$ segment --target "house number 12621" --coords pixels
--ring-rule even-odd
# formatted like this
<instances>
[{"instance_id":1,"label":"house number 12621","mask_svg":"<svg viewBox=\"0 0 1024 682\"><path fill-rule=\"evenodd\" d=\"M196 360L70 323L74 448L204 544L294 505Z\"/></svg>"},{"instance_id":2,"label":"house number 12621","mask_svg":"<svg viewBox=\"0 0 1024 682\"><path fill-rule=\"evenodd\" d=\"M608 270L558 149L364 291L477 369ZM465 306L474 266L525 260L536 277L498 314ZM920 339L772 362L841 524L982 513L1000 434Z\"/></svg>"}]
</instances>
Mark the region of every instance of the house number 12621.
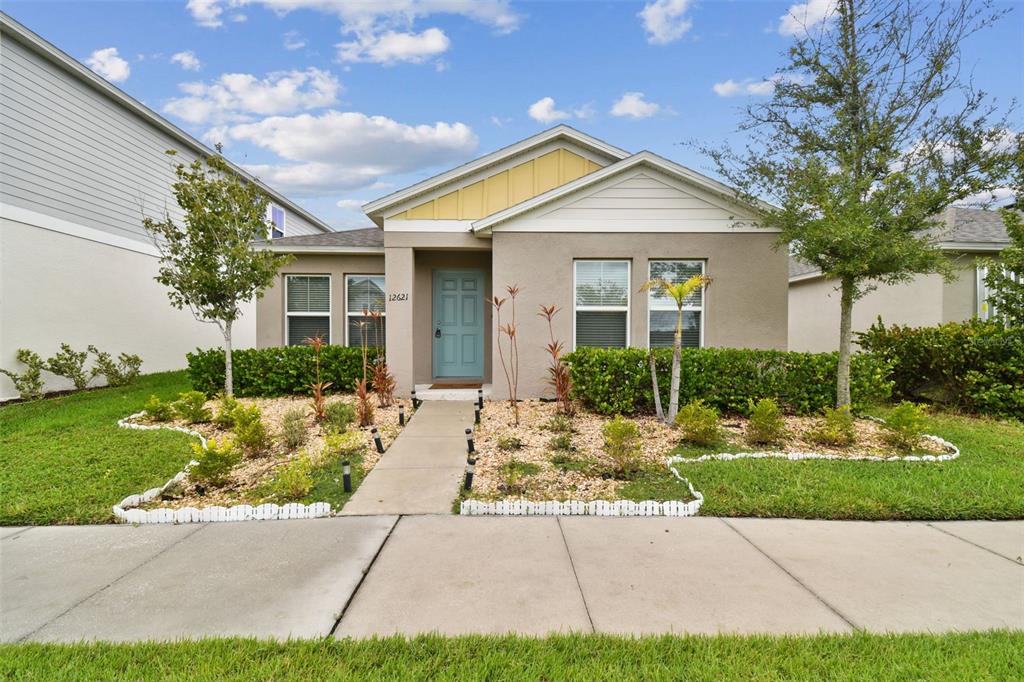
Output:
<instances>
[{"instance_id":1,"label":"house number 12621","mask_svg":"<svg viewBox=\"0 0 1024 682\"><path fill-rule=\"evenodd\" d=\"M408 293L391 293L388 297L388 301L407 301L409 296Z\"/></svg>"}]
</instances>

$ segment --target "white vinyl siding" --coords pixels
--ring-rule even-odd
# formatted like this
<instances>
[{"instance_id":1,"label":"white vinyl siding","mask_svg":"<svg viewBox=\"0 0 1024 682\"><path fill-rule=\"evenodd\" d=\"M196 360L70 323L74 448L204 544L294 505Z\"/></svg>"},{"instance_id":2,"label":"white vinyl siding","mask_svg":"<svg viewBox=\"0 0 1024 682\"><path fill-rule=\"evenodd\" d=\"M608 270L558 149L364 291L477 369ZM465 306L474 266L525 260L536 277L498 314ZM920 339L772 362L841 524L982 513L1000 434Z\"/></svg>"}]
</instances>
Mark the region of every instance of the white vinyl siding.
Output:
<instances>
[{"instance_id":1,"label":"white vinyl siding","mask_svg":"<svg viewBox=\"0 0 1024 682\"><path fill-rule=\"evenodd\" d=\"M286 275L286 337L288 345L302 345L307 338L319 336L327 343L331 343L331 279L329 275Z\"/></svg>"},{"instance_id":2,"label":"white vinyl siding","mask_svg":"<svg viewBox=\"0 0 1024 682\"><path fill-rule=\"evenodd\" d=\"M378 323L364 313L368 311L385 313L385 275L347 275L346 280L346 295L347 301L346 310L347 344L351 346L361 346L364 334L370 347L383 347L386 329L386 320L382 317Z\"/></svg>"},{"instance_id":3,"label":"white vinyl siding","mask_svg":"<svg viewBox=\"0 0 1024 682\"><path fill-rule=\"evenodd\" d=\"M652 289L648 294L648 344L652 348L673 346L678 310L675 301L660 291ZM687 298L683 305L682 347L701 347L703 343L704 298L702 289L698 289ZM698 260L658 260L649 262L649 279L666 279L674 284L683 282L694 276L704 274L705 262Z\"/></svg>"},{"instance_id":4,"label":"white vinyl siding","mask_svg":"<svg viewBox=\"0 0 1024 682\"><path fill-rule=\"evenodd\" d=\"M629 345L630 262L626 260L576 260L574 264L574 347L590 346L597 347L625 347Z\"/></svg>"}]
</instances>

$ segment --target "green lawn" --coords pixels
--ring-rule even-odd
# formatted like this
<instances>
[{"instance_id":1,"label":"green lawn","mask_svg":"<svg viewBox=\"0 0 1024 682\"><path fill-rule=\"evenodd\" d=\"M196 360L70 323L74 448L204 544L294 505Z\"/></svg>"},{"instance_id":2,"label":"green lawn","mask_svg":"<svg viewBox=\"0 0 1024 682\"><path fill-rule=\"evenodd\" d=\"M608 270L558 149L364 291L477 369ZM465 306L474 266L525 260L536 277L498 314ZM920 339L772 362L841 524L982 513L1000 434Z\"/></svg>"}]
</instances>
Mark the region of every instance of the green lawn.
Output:
<instances>
[{"instance_id":1,"label":"green lawn","mask_svg":"<svg viewBox=\"0 0 1024 682\"><path fill-rule=\"evenodd\" d=\"M568 635L540 639L513 637L421 637L410 640L395 638L358 641L311 640L282 642L231 639L154 644L0 645L0 677L5 679L174 680L384 680L683 680L865 680L884 681L931 680L979 681L1020 679L1024 672L1024 633L991 632L947 635L864 635L796 637L671 636L631 639L594 635Z\"/></svg>"},{"instance_id":2,"label":"green lawn","mask_svg":"<svg viewBox=\"0 0 1024 682\"><path fill-rule=\"evenodd\" d=\"M844 519L1024 519L1024 425L1017 422L998 421L944 413L929 415L926 431L956 444L961 450L961 458L947 462L866 462L747 460L680 465L679 469L705 497L701 515ZM667 475L661 482L661 499L669 499L674 483ZM709 449L680 446L676 453L685 456L705 454ZM871 412L884 418L887 410L879 407Z\"/></svg>"},{"instance_id":3,"label":"green lawn","mask_svg":"<svg viewBox=\"0 0 1024 682\"><path fill-rule=\"evenodd\" d=\"M111 507L126 496L164 483L191 459L190 437L181 433L120 429L116 420L140 410L151 393L168 400L190 388L184 372L172 372L141 376L134 385L122 388L99 389L46 400L0 407L0 462L0 525L105 523L112 521Z\"/></svg>"}]
</instances>

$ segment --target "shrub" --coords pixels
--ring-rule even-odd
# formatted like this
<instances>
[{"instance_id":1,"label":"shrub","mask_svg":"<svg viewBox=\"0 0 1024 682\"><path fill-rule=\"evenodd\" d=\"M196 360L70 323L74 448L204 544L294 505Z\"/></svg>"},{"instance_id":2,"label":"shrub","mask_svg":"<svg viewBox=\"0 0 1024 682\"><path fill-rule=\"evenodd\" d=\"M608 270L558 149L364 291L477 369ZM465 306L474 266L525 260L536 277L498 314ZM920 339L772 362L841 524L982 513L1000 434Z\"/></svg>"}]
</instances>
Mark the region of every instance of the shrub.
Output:
<instances>
[{"instance_id":1,"label":"shrub","mask_svg":"<svg viewBox=\"0 0 1024 682\"><path fill-rule=\"evenodd\" d=\"M523 442L519 437L511 435L502 435L497 438L496 443L499 450L506 451L513 451L521 449L523 446Z\"/></svg>"},{"instance_id":2,"label":"shrub","mask_svg":"<svg viewBox=\"0 0 1024 682\"><path fill-rule=\"evenodd\" d=\"M113 387L128 386L139 376L142 360L138 355L124 353L120 353L116 362L109 353L100 351L93 345L89 345L88 350L97 356L91 373L92 377L101 375L105 377L108 386Z\"/></svg>"},{"instance_id":3,"label":"shrub","mask_svg":"<svg viewBox=\"0 0 1024 682\"><path fill-rule=\"evenodd\" d=\"M85 388L92 377L85 369L85 365L88 355L88 351L76 352L69 344L61 343L59 352L46 361L46 370L54 374L71 380L77 391Z\"/></svg>"},{"instance_id":4,"label":"shrub","mask_svg":"<svg viewBox=\"0 0 1024 682\"><path fill-rule=\"evenodd\" d=\"M164 422L172 420L175 415L175 411L174 407L171 403L163 401L157 395L151 395L144 407L145 414L154 421L159 422Z\"/></svg>"},{"instance_id":5,"label":"shrub","mask_svg":"<svg viewBox=\"0 0 1024 682\"><path fill-rule=\"evenodd\" d=\"M564 414L555 414L544 424L543 428L556 433L572 433L574 430L571 419Z\"/></svg>"},{"instance_id":6,"label":"shrub","mask_svg":"<svg viewBox=\"0 0 1024 682\"><path fill-rule=\"evenodd\" d=\"M365 453L367 446L367 441L362 433L358 431L343 432L328 434L325 440L325 454L330 457L334 457L343 460L355 461Z\"/></svg>"},{"instance_id":7,"label":"shrub","mask_svg":"<svg viewBox=\"0 0 1024 682\"><path fill-rule=\"evenodd\" d=\"M325 407L323 425L328 432L334 432L341 433L345 432L348 428L356 419L356 412L354 407L349 403L342 401L336 401L329 404Z\"/></svg>"},{"instance_id":8,"label":"shrub","mask_svg":"<svg viewBox=\"0 0 1024 682\"><path fill-rule=\"evenodd\" d=\"M286 448L290 451L294 450L305 443L308 437L306 422L306 411L302 408L292 408L283 414L281 424L281 438Z\"/></svg>"},{"instance_id":9,"label":"shrub","mask_svg":"<svg viewBox=\"0 0 1024 682\"><path fill-rule=\"evenodd\" d=\"M231 470L241 459L241 454L231 439L223 439L220 443L215 439L209 439L205 448L194 442L192 446L196 461L189 470L189 477L196 482L204 485L219 486L226 482L227 477Z\"/></svg>"},{"instance_id":10,"label":"shrub","mask_svg":"<svg viewBox=\"0 0 1024 682\"><path fill-rule=\"evenodd\" d=\"M192 424L209 422L212 418L211 410L205 406L207 399L206 395L197 391L187 391L179 394L178 400L172 402L172 407L176 416Z\"/></svg>"},{"instance_id":11,"label":"shrub","mask_svg":"<svg viewBox=\"0 0 1024 682\"><path fill-rule=\"evenodd\" d=\"M857 337L860 346L886 360L891 366L890 377L894 384L894 393L897 398L945 403L970 411L1005 417L1024 419L1024 326L1007 328L997 322L974 320L968 322L916 328L899 326L886 327L879 321Z\"/></svg>"},{"instance_id":12,"label":"shrub","mask_svg":"<svg viewBox=\"0 0 1024 682\"><path fill-rule=\"evenodd\" d=\"M273 397L287 395L309 395L311 386L316 380L312 349L306 345L256 349L233 350L233 366L234 392L241 397ZM337 391L352 391L362 375L362 352L361 348L336 345L326 345L320 350L321 380L332 384L331 389ZM224 351L218 348L187 353L189 377L193 388L212 396L223 388L225 368Z\"/></svg>"},{"instance_id":13,"label":"shrub","mask_svg":"<svg viewBox=\"0 0 1024 682\"><path fill-rule=\"evenodd\" d=\"M567 432L561 432L552 437L549 443L549 445L552 449L566 451L570 451L573 449L572 434Z\"/></svg>"},{"instance_id":14,"label":"shrub","mask_svg":"<svg viewBox=\"0 0 1024 682\"><path fill-rule=\"evenodd\" d=\"M218 401L218 406L216 414L213 419L214 424L219 428L226 430L231 429L235 426L234 411L240 404L237 399L232 396L221 394Z\"/></svg>"},{"instance_id":15,"label":"shrub","mask_svg":"<svg viewBox=\"0 0 1024 682\"><path fill-rule=\"evenodd\" d=\"M573 471L588 472L592 470L593 466L593 462L585 459L576 458L564 451L550 455L549 461L553 466L562 471Z\"/></svg>"},{"instance_id":16,"label":"shrub","mask_svg":"<svg viewBox=\"0 0 1024 682\"><path fill-rule=\"evenodd\" d=\"M308 495L313 486L312 472L314 468L313 458L306 452L279 468L269 485L269 496L279 502L293 502L301 499Z\"/></svg>"},{"instance_id":17,"label":"shrub","mask_svg":"<svg viewBox=\"0 0 1024 682\"><path fill-rule=\"evenodd\" d=\"M812 442L823 445L842 447L847 447L854 444L856 437L854 426L854 418L848 407L834 408L826 407L823 411L823 415L817 425L807 434Z\"/></svg>"},{"instance_id":18,"label":"shrub","mask_svg":"<svg viewBox=\"0 0 1024 682\"><path fill-rule=\"evenodd\" d=\"M926 418L922 408L908 401L901 401L886 417L884 425L884 437L885 442L900 452L910 452L917 446L925 427Z\"/></svg>"},{"instance_id":19,"label":"shrub","mask_svg":"<svg viewBox=\"0 0 1024 682\"><path fill-rule=\"evenodd\" d=\"M372 426L375 409L370 396L368 385L366 380L361 379L357 382L356 391L356 410L360 427Z\"/></svg>"},{"instance_id":20,"label":"shrub","mask_svg":"<svg viewBox=\"0 0 1024 682\"><path fill-rule=\"evenodd\" d=\"M724 412L745 412L750 399L771 398L787 413L812 414L835 403L837 353L803 353L779 351L720 348L690 348L681 351L680 404L700 399ZM648 350L636 348L610 349L582 347L565 357L571 368L575 397L591 410L606 415L652 413L654 408ZM852 398L856 409L889 399L891 391L887 362L870 354L857 354L852 358L851 381ZM663 405L667 404L672 349L654 349Z\"/></svg>"},{"instance_id":21,"label":"shrub","mask_svg":"<svg viewBox=\"0 0 1024 682\"><path fill-rule=\"evenodd\" d=\"M255 405L248 407L239 404L232 412L232 416L234 423L234 433L237 444L250 456L257 456L265 453L271 445L271 440L266 427L262 419L262 414L259 408Z\"/></svg>"},{"instance_id":22,"label":"shrub","mask_svg":"<svg viewBox=\"0 0 1024 682\"><path fill-rule=\"evenodd\" d=\"M618 414L617 416L602 426L603 446L604 451L615 467L615 474L620 477L627 477L639 470L640 444L640 430L634 422Z\"/></svg>"},{"instance_id":23,"label":"shrub","mask_svg":"<svg viewBox=\"0 0 1024 682\"><path fill-rule=\"evenodd\" d=\"M782 441L785 436L785 424L781 410L773 400L764 397L755 404L750 400L750 414L746 434L746 440L753 445L776 444Z\"/></svg>"},{"instance_id":24,"label":"shrub","mask_svg":"<svg viewBox=\"0 0 1024 682\"><path fill-rule=\"evenodd\" d=\"M5 369L0 369L0 373L9 377L22 400L34 400L42 397L43 381L41 377L41 371L45 368L45 364L38 354L28 349L17 349L16 359L27 367L23 372L18 373Z\"/></svg>"},{"instance_id":25,"label":"shrub","mask_svg":"<svg viewBox=\"0 0 1024 682\"><path fill-rule=\"evenodd\" d=\"M722 435L719 420L719 412L717 408L705 405L703 401L698 399L687 404L680 408L676 418L676 424L681 433L683 440L699 445L711 445L721 441Z\"/></svg>"}]
</instances>

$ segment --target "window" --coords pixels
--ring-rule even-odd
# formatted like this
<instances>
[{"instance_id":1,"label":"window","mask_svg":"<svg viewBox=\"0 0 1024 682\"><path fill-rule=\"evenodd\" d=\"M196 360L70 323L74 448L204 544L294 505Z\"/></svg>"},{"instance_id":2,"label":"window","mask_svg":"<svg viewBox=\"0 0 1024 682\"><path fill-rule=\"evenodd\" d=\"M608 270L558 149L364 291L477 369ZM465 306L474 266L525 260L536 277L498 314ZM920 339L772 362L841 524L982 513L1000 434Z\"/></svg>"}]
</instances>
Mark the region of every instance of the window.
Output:
<instances>
[{"instance_id":1,"label":"window","mask_svg":"<svg viewBox=\"0 0 1024 682\"><path fill-rule=\"evenodd\" d=\"M674 300L659 291L651 290L648 295L649 321L649 347L673 347L678 310ZM683 310L682 335L682 347L701 347L703 342L703 291L699 288L686 299ZM704 261L694 260L662 260L649 262L649 279L662 278L674 283L684 282L691 277L704 273Z\"/></svg>"},{"instance_id":2,"label":"window","mask_svg":"<svg viewBox=\"0 0 1024 682\"><path fill-rule=\"evenodd\" d=\"M270 233L271 238L285 237L286 217L284 209L276 204L270 203L267 207L267 220L270 225Z\"/></svg>"},{"instance_id":3,"label":"window","mask_svg":"<svg viewBox=\"0 0 1024 682\"><path fill-rule=\"evenodd\" d=\"M996 318L998 312L990 299L993 292L989 289L985 280L989 274L989 270L987 266L979 265L976 268L976 291L975 314L980 320L988 320ZM1019 281L1019 275L1010 272L1010 277L1012 281ZM1004 268L1003 273L1007 272Z\"/></svg>"},{"instance_id":4,"label":"window","mask_svg":"<svg viewBox=\"0 0 1024 682\"><path fill-rule=\"evenodd\" d=\"M286 275L286 336L288 345L302 345L307 338L319 336L329 344L331 340L330 328L331 324L331 278L327 275Z\"/></svg>"},{"instance_id":5,"label":"window","mask_svg":"<svg viewBox=\"0 0 1024 682\"><path fill-rule=\"evenodd\" d=\"M364 333L369 346L383 348L385 344L385 322L383 318L376 322L368 316L364 315L364 311L385 312L385 275L348 275L346 280L347 312L347 337L349 346L361 346Z\"/></svg>"},{"instance_id":6,"label":"window","mask_svg":"<svg viewBox=\"0 0 1024 682\"><path fill-rule=\"evenodd\" d=\"M626 347L629 342L629 294L630 266L629 261L621 260L612 261L580 260L574 262L575 346L616 347Z\"/></svg>"}]
</instances>

